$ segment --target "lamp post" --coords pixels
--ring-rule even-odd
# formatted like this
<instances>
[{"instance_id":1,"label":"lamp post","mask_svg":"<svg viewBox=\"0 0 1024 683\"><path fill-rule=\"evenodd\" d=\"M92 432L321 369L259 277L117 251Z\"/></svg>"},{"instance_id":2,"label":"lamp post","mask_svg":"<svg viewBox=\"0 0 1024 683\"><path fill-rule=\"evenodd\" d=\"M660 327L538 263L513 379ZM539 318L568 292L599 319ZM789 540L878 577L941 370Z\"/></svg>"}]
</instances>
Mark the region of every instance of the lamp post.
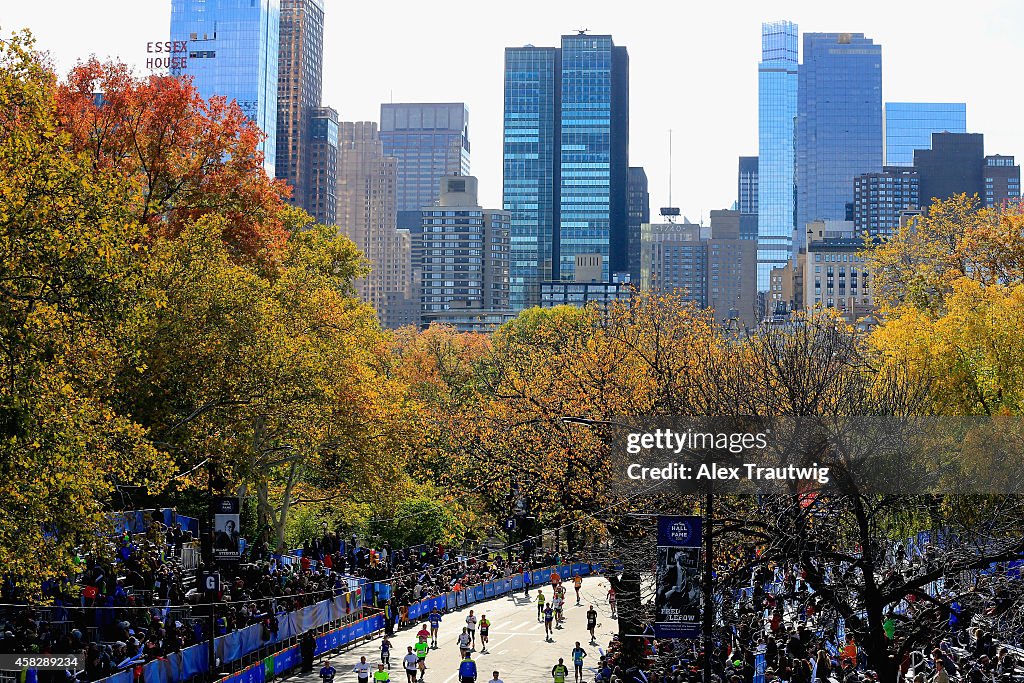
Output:
<instances>
[{"instance_id":1,"label":"lamp post","mask_svg":"<svg viewBox=\"0 0 1024 683\"><path fill-rule=\"evenodd\" d=\"M713 547L712 527L713 523L713 494L712 483L709 479L704 497L704 514L705 522L703 531L704 551L705 559L702 574L703 593L702 640L704 654L702 665L703 683L711 683L711 656L714 602L712 595L712 569ZM575 416L564 416L559 419L564 423L591 426L607 426L634 429L633 425L612 421L596 420ZM683 452L693 456L699 456L696 452L684 448Z\"/></svg>"}]
</instances>

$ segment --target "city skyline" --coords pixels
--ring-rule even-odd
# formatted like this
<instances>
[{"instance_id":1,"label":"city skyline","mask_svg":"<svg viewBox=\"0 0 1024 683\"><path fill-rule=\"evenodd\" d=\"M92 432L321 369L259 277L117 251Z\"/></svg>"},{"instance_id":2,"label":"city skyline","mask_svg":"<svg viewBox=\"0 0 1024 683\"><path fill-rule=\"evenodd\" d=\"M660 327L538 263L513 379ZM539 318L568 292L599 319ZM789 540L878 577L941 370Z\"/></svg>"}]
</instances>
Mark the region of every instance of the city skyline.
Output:
<instances>
[{"instance_id":1,"label":"city skyline","mask_svg":"<svg viewBox=\"0 0 1024 683\"><path fill-rule=\"evenodd\" d=\"M487 8L466 3L450 8L461 21L448 21L424 6L401 2L402 24L392 24L368 7L342 8L335 0L325 0L324 104L337 108L341 121L378 121L381 103L465 101L472 117L473 173L480 178L480 202L486 206L501 206L501 159L502 63L505 47L555 44L560 36L587 27L591 34L608 34L631 51L630 166L644 166L649 178L653 212L668 203L668 129L674 130L673 203L693 220L707 219L711 210L730 207L735 199L736 157L757 153L757 69L762 21L786 19L798 24L802 32L863 31L884 48L883 101L966 102L970 110L969 132L985 133L988 151L1020 155L1012 105L1014 98L1004 79L1024 53L1014 42L1012 27L1024 23L1024 8L1000 1L974 3L972 13L926 12L872 1L840 9L799 2L724 7L684 8L674 12L675 22L652 21L650 13L628 17L616 3L563 3L553 7L534 2L519 3L518 10L495 23ZM145 73L146 43L168 38L170 0L150 0L144 3L109 0L85 6L61 2L63 22L51 22L53 5L10 7L2 31L31 28L41 50L50 51L59 72L65 73L75 60L90 55L119 58ZM941 47L966 40L985 49L949 50ZM487 26L488 31L466 31L466 26ZM678 75L666 76L666 65Z\"/></svg>"}]
</instances>

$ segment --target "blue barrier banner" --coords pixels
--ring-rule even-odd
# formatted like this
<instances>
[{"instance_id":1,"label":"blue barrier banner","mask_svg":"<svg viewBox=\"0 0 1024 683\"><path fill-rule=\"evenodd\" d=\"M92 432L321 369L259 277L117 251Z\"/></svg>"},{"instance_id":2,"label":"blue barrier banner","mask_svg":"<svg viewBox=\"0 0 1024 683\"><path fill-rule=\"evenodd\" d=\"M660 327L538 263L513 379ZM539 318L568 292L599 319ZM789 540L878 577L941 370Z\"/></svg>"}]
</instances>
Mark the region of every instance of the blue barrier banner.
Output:
<instances>
[{"instance_id":1,"label":"blue barrier banner","mask_svg":"<svg viewBox=\"0 0 1024 683\"><path fill-rule=\"evenodd\" d=\"M484 586L477 586L473 588L474 596L475 601L479 602L484 600L486 596L485 595Z\"/></svg>"},{"instance_id":2,"label":"blue barrier banner","mask_svg":"<svg viewBox=\"0 0 1024 683\"><path fill-rule=\"evenodd\" d=\"M516 575L511 580L511 590L520 590L523 586L523 579L522 575Z\"/></svg>"},{"instance_id":3,"label":"blue barrier banner","mask_svg":"<svg viewBox=\"0 0 1024 683\"><path fill-rule=\"evenodd\" d=\"M204 672L208 671L208 647L204 644L198 644L185 649L181 651L183 678L186 679L194 677Z\"/></svg>"},{"instance_id":4,"label":"blue barrier banner","mask_svg":"<svg viewBox=\"0 0 1024 683\"><path fill-rule=\"evenodd\" d=\"M583 575L583 569L584 565L577 563L573 563L570 567L570 575L574 576L577 574Z\"/></svg>"},{"instance_id":5,"label":"blue barrier banner","mask_svg":"<svg viewBox=\"0 0 1024 683\"><path fill-rule=\"evenodd\" d=\"M457 609L457 594L453 592L446 594L445 598L446 610L453 610Z\"/></svg>"},{"instance_id":6,"label":"blue barrier banner","mask_svg":"<svg viewBox=\"0 0 1024 683\"><path fill-rule=\"evenodd\" d=\"M539 570L539 581L536 583L549 583L552 572L550 568Z\"/></svg>"},{"instance_id":7,"label":"blue barrier banner","mask_svg":"<svg viewBox=\"0 0 1024 683\"><path fill-rule=\"evenodd\" d=\"M511 583L512 583L510 579L502 579L497 587L497 592L501 594L507 593L511 591Z\"/></svg>"},{"instance_id":8,"label":"blue barrier banner","mask_svg":"<svg viewBox=\"0 0 1024 683\"><path fill-rule=\"evenodd\" d=\"M766 656L764 652L760 652L755 655L755 669L753 679L753 683L765 683L766 663Z\"/></svg>"},{"instance_id":9,"label":"blue barrier banner","mask_svg":"<svg viewBox=\"0 0 1024 683\"><path fill-rule=\"evenodd\" d=\"M542 573L541 571L532 571L531 576L532 586L539 586L543 582Z\"/></svg>"},{"instance_id":10,"label":"blue barrier banner","mask_svg":"<svg viewBox=\"0 0 1024 683\"><path fill-rule=\"evenodd\" d=\"M301 653L297 645L274 656L274 668L275 676L280 676L288 670L297 666L301 663Z\"/></svg>"},{"instance_id":11,"label":"blue barrier banner","mask_svg":"<svg viewBox=\"0 0 1024 683\"><path fill-rule=\"evenodd\" d=\"M484 596L487 598L493 598L495 595L495 586L493 582L484 585L483 588Z\"/></svg>"}]
</instances>

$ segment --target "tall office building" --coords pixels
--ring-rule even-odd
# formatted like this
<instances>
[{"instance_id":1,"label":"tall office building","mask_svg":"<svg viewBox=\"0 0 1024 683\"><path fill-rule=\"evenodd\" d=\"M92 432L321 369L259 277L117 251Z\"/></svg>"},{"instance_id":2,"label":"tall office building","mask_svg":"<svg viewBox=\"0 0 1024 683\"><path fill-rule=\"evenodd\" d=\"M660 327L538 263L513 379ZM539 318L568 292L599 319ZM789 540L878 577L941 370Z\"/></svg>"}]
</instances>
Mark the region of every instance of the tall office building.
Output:
<instances>
[{"instance_id":1,"label":"tall office building","mask_svg":"<svg viewBox=\"0 0 1024 683\"><path fill-rule=\"evenodd\" d=\"M324 9L322 0L280 0L280 29L277 91L277 134L276 169L277 177L285 180L293 187L292 204L303 208L313 215L312 205L316 203L326 203L326 198L312 196L310 192L312 120L321 102L322 86Z\"/></svg>"},{"instance_id":2,"label":"tall office building","mask_svg":"<svg viewBox=\"0 0 1024 683\"><path fill-rule=\"evenodd\" d=\"M794 214L794 120L797 114L798 65L799 34L797 24L787 21L777 21L762 24L762 56L758 68L758 136L757 281L758 291L768 291L771 268L783 268L792 255Z\"/></svg>"},{"instance_id":3,"label":"tall office building","mask_svg":"<svg viewBox=\"0 0 1024 683\"><path fill-rule=\"evenodd\" d=\"M883 161L882 100L882 72L881 47L860 33L805 33L799 76L796 133L795 179L797 198L795 231L796 247L806 244L806 225L813 220L845 220L852 211L854 180L858 175L882 171Z\"/></svg>"},{"instance_id":4,"label":"tall office building","mask_svg":"<svg viewBox=\"0 0 1024 683\"><path fill-rule=\"evenodd\" d=\"M470 309L495 312L507 312L509 307L509 213L504 211L482 209L478 202L477 179L472 176L449 176L439 180L440 191L437 203L422 207L423 262L422 266L421 309L425 321L430 321L433 314L453 310L464 312Z\"/></svg>"},{"instance_id":5,"label":"tall office building","mask_svg":"<svg viewBox=\"0 0 1024 683\"><path fill-rule=\"evenodd\" d=\"M339 143L339 119L337 111L329 107L319 107L311 110L310 123L310 138L308 152L308 165L309 171L306 182L306 202L304 207L317 223L335 226L337 213L337 170Z\"/></svg>"},{"instance_id":6,"label":"tall office building","mask_svg":"<svg viewBox=\"0 0 1024 683\"><path fill-rule=\"evenodd\" d=\"M984 138L982 134L962 133L933 133L931 149L920 149L914 151L914 165L920 177L920 201L923 209L927 209L934 198L946 199L963 192L969 196L977 194L980 198L984 198L983 164L984 160Z\"/></svg>"},{"instance_id":7,"label":"tall office building","mask_svg":"<svg viewBox=\"0 0 1024 683\"><path fill-rule=\"evenodd\" d=\"M395 314L390 308L404 302L414 305L410 263L412 258L408 242L396 226L397 160L385 155L376 122L342 122L339 126L339 140L337 184L337 222L340 232L348 236L365 255L371 266L370 274L356 283L360 297L374 306L383 325L393 328L392 318L407 319L404 313Z\"/></svg>"},{"instance_id":8,"label":"tall office building","mask_svg":"<svg viewBox=\"0 0 1024 683\"><path fill-rule=\"evenodd\" d=\"M188 55L183 68L170 69L172 75L178 77L189 76L201 97L223 96L237 102L241 109L267 136L260 146L264 156L264 167L269 175L275 176L280 15L279 0L253 0L243 3L236 0L172 0L170 34L171 41L188 41Z\"/></svg>"},{"instance_id":9,"label":"tall office building","mask_svg":"<svg viewBox=\"0 0 1024 683\"><path fill-rule=\"evenodd\" d=\"M1008 205L1019 204L1021 196L1020 175L1020 166L1015 164L1014 156L990 155L984 158L983 172L984 188L984 206L990 208L1002 208Z\"/></svg>"},{"instance_id":10,"label":"tall office building","mask_svg":"<svg viewBox=\"0 0 1024 683\"><path fill-rule=\"evenodd\" d=\"M643 167L629 167L628 171L627 192L627 238L628 270L632 281L639 282L640 274L640 253L641 225L650 222L650 201L647 176Z\"/></svg>"},{"instance_id":11,"label":"tall office building","mask_svg":"<svg viewBox=\"0 0 1024 683\"><path fill-rule=\"evenodd\" d=\"M881 173L864 174L855 178L854 189L854 235L889 236L898 230L901 215L904 211L918 209L920 205L919 184L919 174L914 167L886 166Z\"/></svg>"},{"instance_id":12,"label":"tall office building","mask_svg":"<svg viewBox=\"0 0 1024 683\"><path fill-rule=\"evenodd\" d=\"M913 166L914 149L931 149L931 134L937 132L966 133L966 103L928 103L886 102L884 109L885 131L885 166Z\"/></svg>"},{"instance_id":13,"label":"tall office building","mask_svg":"<svg viewBox=\"0 0 1024 683\"><path fill-rule=\"evenodd\" d=\"M740 239L757 240L758 210L758 183L759 167L758 157L740 156L739 161L737 195L736 209L740 212Z\"/></svg>"},{"instance_id":14,"label":"tall office building","mask_svg":"<svg viewBox=\"0 0 1024 683\"><path fill-rule=\"evenodd\" d=\"M740 156L739 160L737 194L737 210L741 213L758 214L758 186L759 180L758 157Z\"/></svg>"},{"instance_id":15,"label":"tall office building","mask_svg":"<svg viewBox=\"0 0 1024 683\"><path fill-rule=\"evenodd\" d=\"M511 295L514 311L539 303L540 281L573 280L577 254L601 254L603 282L610 282L613 274L628 272L628 227L627 204L628 162L628 55L625 47L615 46L610 35L589 35L582 33L562 36L560 48L507 48L505 58L504 153L503 205L512 215Z\"/></svg>"},{"instance_id":16,"label":"tall office building","mask_svg":"<svg viewBox=\"0 0 1024 683\"><path fill-rule=\"evenodd\" d=\"M397 195L398 227L410 230L414 237L421 232L421 209L438 201L440 179L445 176L470 175L470 145L468 129L468 110L464 103L389 103L380 105L380 136L386 156L397 158L398 168Z\"/></svg>"}]
</instances>

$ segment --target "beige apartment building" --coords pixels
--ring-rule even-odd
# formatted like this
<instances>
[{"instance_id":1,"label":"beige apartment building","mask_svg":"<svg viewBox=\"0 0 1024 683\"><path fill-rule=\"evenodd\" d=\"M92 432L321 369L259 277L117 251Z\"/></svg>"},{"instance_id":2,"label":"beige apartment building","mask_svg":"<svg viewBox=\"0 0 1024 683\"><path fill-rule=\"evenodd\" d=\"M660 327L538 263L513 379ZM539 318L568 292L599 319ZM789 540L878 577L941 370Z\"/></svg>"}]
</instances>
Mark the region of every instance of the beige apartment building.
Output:
<instances>
[{"instance_id":1,"label":"beige apartment building","mask_svg":"<svg viewBox=\"0 0 1024 683\"><path fill-rule=\"evenodd\" d=\"M716 321L724 322L737 321L743 327L753 327L757 321L756 260L756 240L740 239L740 211L711 211L711 226L703 226L687 222L679 223L645 224L641 226L640 288L646 291L673 292L703 308L713 308Z\"/></svg>"},{"instance_id":2,"label":"beige apartment building","mask_svg":"<svg viewBox=\"0 0 1024 683\"><path fill-rule=\"evenodd\" d=\"M383 326L391 328L414 322L415 299L411 243L408 231L398 231L396 206L397 160L384 154L376 122L341 122L339 128L337 187L337 222L340 232L348 236L365 255L371 266L370 275L355 282L359 296L374 307Z\"/></svg>"}]
</instances>

